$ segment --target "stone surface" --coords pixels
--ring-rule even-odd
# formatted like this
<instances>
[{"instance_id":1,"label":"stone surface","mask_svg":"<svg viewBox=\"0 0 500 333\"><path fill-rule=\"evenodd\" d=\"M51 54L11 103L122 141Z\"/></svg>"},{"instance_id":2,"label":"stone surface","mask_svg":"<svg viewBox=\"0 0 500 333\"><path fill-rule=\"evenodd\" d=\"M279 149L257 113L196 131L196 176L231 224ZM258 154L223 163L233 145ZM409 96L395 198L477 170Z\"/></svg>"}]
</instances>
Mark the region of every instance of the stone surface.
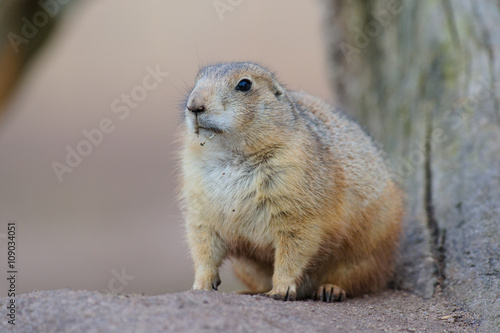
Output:
<instances>
[{"instance_id":1,"label":"stone surface","mask_svg":"<svg viewBox=\"0 0 500 333\"><path fill-rule=\"evenodd\" d=\"M341 107L360 121L383 147L394 170L407 194L407 214L399 267L395 282L399 287L430 298L437 289L481 315L492 328L500 327L500 90L498 55L500 51L500 4L495 1L400 1L392 0L360 1L325 0L325 34L329 49L330 79Z\"/></svg>"},{"instance_id":2,"label":"stone surface","mask_svg":"<svg viewBox=\"0 0 500 333\"><path fill-rule=\"evenodd\" d=\"M440 297L424 300L414 295L399 291L388 291L379 294L347 300L341 303L328 304L311 301L285 302L277 301L261 296L226 294L215 292L192 291L158 296L122 295L102 294L98 292L61 290L28 293L17 297L16 326L17 332L149 332L286 332L473 332L482 327L467 312L449 305ZM0 299L1 314L0 332L14 332L13 327L6 322L4 313L8 299Z\"/></svg>"}]
</instances>

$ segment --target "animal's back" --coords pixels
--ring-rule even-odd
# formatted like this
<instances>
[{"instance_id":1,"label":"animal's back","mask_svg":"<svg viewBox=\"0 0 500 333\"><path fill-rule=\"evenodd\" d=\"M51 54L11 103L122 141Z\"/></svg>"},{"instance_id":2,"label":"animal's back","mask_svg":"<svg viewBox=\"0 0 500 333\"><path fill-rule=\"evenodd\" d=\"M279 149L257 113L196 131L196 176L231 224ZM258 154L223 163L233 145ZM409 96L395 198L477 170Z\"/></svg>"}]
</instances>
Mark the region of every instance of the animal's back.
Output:
<instances>
[{"instance_id":1,"label":"animal's back","mask_svg":"<svg viewBox=\"0 0 500 333\"><path fill-rule=\"evenodd\" d=\"M301 91L290 92L299 111L308 122L311 130L327 152L333 156L336 168L341 167L345 179L346 189L353 195L357 195L366 204L375 199L385 187L388 182L392 183L391 176L385 165L381 152L372 140L357 123L323 100Z\"/></svg>"}]
</instances>

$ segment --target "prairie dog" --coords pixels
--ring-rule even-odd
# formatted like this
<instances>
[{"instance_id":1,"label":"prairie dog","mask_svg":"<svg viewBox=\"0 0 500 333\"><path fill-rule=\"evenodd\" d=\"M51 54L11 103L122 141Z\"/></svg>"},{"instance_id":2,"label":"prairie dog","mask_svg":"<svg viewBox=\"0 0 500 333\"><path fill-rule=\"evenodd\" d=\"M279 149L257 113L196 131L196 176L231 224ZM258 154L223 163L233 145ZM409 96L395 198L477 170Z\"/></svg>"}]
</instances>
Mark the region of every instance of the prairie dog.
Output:
<instances>
[{"instance_id":1,"label":"prairie dog","mask_svg":"<svg viewBox=\"0 0 500 333\"><path fill-rule=\"evenodd\" d=\"M403 211L402 194L393 181L376 146L357 124L325 102L304 92L285 90L272 73L256 63L219 63L201 69L186 104L182 137L181 207L186 221L188 241L194 263L195 275L193 289L216 290L220 283L218 268L225 258L231 258L236 274L252 292L263 293L275 299L290 300L311 298L328 302L339 301L347 297L375 291L385 287L392 274L394 257L398 241Z\"/></svg>"}]
</instances>

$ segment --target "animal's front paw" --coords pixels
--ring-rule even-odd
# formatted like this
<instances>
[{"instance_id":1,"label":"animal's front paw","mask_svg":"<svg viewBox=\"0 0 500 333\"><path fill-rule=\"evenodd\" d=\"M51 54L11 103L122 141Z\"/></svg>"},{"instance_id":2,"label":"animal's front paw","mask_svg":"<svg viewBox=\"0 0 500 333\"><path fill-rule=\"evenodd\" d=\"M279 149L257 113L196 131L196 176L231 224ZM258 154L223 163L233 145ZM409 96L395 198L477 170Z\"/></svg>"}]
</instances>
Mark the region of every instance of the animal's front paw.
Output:
<instances>
[{"instance_id":1,"label":"animal's front paw","mask_svg":"<svg viewBox=\"0 0 500 333\"><path fill-rule=\"evenodd\" d=\"M339 302L345 300L346 296L346 295L345 291L341 288L335 285L331 284L325 284L320 286L314 294L313 299L329 303L337 301Z\"/></svg>"},{"instance_id":2,"label":"animal's front paw","mask_svg":"<svg viewBox=\"0 0 500 333\"><path fill-rule=\"evenodd\" d=\"M195 282L192 288L194 290L203 290L210 291L214 290L217 291L218 287L221 283L221 281L218 273L208 276L204 276L195 279Z\"/></svg>"},{"instance_id":3,"label":"animal's front paw","mask_svg":"<svg viewBox=\"0 0 500 333\"><path fill-rule=\"evenodd\" d=\"M294 286L286 286L284 287L275 287L270 291L265 294L265 296L272 298L276 300L289 301L295 301L297 296L296 291L296 287Z\"/></svg>"}]
</instances>

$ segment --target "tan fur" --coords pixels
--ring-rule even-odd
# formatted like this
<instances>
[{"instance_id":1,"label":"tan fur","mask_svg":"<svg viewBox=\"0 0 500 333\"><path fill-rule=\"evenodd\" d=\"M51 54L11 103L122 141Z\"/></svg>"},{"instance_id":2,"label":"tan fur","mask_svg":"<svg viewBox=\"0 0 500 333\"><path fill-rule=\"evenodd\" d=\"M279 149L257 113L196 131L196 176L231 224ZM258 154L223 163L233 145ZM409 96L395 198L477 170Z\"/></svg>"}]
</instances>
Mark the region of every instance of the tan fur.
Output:
<instances>
[{"instance_id":1,"label":"tan fur","mask_svg":"<svg viewBox=\"0 0 500 333\"><path fill-rule=\"evenodd\" d=\"M268 288L268 295L278 299L316 298L328 301L341 300L345 294L352 296L381 289L386 285L393 271L394 254L398 241L403 210L402 194L391 179L379 151L359 126L325 102L306 93L286 91L267 70L253 63L225 63L201 69L186 105L183 134L181 200L187 227L187 236L195 267L194 289L214 290L220 282L218 269L224 259L231 258L237 275L253 292ZM235 89L242 79L250 80L252 87L248 92Z\"/></svg>"}]
</instances>

